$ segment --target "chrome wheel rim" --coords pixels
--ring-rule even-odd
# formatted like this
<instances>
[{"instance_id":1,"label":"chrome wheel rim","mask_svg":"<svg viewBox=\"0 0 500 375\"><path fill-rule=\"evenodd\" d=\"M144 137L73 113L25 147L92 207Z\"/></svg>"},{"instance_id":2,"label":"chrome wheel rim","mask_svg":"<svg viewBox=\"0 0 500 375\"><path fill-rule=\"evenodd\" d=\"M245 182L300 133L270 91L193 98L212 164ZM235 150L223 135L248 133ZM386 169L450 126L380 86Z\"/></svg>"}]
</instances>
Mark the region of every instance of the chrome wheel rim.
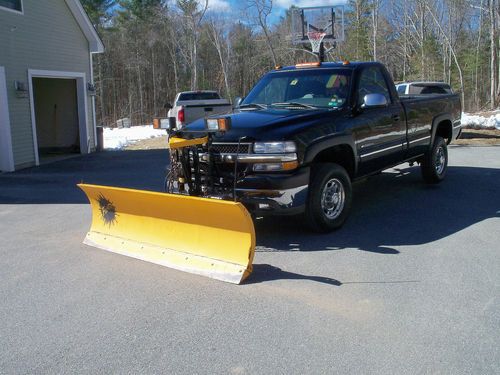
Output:
<instances>
[{"instance_id":1,"label":"chrome wheel rim","mask_svg":"<svg viewBox=\"0 0 500 375\"><path fill-rule=\"evenodd\" d=\"M438 175L442 174L445 168L446 160L445 151L444 149L441 145L436 151L435 164L435 168L436 172Z\"/></svg>"},{"instance_id":2,"label":"chrome wheel rim","mask_svg":"<svg viewBox=\"0 0 500 375\"><path fill-rule=\"evenodd\" d=\"M345 203L345 191L343 185L341 181L335 178L328 180L324 187L321 198L321 207L323 212L328 219L332 220L338 218L343 210Z\"/></svg>"}]
</instances>

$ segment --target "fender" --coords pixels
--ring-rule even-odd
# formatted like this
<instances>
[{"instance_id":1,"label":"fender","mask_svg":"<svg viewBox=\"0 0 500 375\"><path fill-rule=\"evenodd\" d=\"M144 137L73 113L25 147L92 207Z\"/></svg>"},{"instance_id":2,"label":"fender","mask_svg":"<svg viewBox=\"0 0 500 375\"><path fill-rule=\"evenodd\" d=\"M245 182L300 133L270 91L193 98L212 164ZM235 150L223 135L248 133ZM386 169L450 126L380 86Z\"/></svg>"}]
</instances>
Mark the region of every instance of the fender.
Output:
<instances>
[{"instance_id":1,"label":"fender","mask_svg":"<svg viewBox=\"0 0 500 375\"><path fill-rule=\"evenodd\" d=\"M431 136L431 141L430 145L432 146L434 144L436 132L439 124L444 121L450 121L451 124L453 124L453 121L450 114L441 114L433 118L431 130L432 131ZM450 139L450 143L453 136L453 125L451 125L452 127L451 132L452 130L452 135Z\"/></svg>"},{"instance_id":2,"label":"fender","mask_svg":"<svg viewBox=\"0 0 500 375\"><path fill-rule=\"evenodd\" d=\"M354 175L358 174L357 173L358 167L358 157L357 152L352 135L348 134L335 134L328 137L324 137L317 140L307 147L304 157L304 165L309 165L319 153L331 147L344 145L348 146L351 150L354 157Z\"/></svg>"}]
</instances>

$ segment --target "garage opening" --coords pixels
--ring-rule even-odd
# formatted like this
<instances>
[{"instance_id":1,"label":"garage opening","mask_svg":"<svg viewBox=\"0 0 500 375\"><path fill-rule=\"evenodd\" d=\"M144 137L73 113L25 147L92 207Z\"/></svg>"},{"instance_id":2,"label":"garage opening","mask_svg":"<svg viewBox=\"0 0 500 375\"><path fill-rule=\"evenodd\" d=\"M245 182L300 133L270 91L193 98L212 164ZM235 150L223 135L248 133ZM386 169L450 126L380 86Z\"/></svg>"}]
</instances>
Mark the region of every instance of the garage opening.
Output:
<instances>
[{"instance_id":1,"label":"garage opening","mask_svg":"<svg viewBox=\"0 0 500 375\"><path fill-rule=\"evenodd\" d=\"M41 78L33 77L33 95L36 131L39 158L41 162L57 159L73 154L78 154L81 152L80 147L80 135L78 110L77 79L45 78Z\"/></svg>"}]
</instances>

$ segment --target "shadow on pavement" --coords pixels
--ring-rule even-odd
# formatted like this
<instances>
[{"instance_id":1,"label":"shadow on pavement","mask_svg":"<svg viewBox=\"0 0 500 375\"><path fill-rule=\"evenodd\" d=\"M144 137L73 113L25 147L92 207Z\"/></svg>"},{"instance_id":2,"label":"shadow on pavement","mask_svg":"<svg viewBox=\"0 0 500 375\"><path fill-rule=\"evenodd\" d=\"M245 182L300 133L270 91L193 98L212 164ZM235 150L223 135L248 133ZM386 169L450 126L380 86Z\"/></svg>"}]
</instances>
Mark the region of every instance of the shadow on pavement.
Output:
<instances>
[{"instance_id":1,"label":"shadow on pavement","mask_svg":"<svg viewBox=\"0 0 500 375\"><path fill-rule=\"evenodd\" d=\"M439 240L489 218L500 216L500 169L461 167L449 167L445 181L439 185L429 187L421 181L419 168L409 168L394 169L354 185L354 192L352 213L344 227L334 233L319 235L308 232L302 217L274 219L264 218L256 221L257 241L257 251L264 252L299 251L332 251L352 248L375 253L391 255L399 254L398 246L419 245Z\"/></svg>"},{"instance_id":2,"label":"shadow on pavement","mask_svg":"<svg viewBox=\"0 0 500 375\"><path fill-rule=\"evenodd\" d=\"M253 271L250 277L243 283L246 285L278 280L307 280L325 284L335 286L340 286L350 284L392 284L415 283L421 282L418 280L409 280L387 281L364 281L360 282L356 281L350 281L342 282L332 278L320 276L304 275L286 271L268 264L253 264Z\"/></svg>"},{"instance_id":3,"label":"shadow on pavement","mask_svg":"<svg viewBox=\"0 0 500 375\"><path fill-rule=\"evenodd\" d=\"M158 191L162 191L166 165L168 161L168 154L166 150L140 150L136 151L110 151L86 155L48 164L11 173L0 174L0 204L71 204L88 203L85 194L75 185L81 182Z\"/></svg>"},{"instance_id":4,"label":"shadow on pavement","mask_svg":"<svg viewBox=\"0 0 500 375\"><path fill-rule=\"evenodd\" d=\"M302 275L295 273L284 271L282 269L266 264L253 264L253 271L250 277L243 284L252 284L275 280L280 280L284 279L293 280L308 280L331 285L336 286L340 286L343 284L339 281L331 278L319 276L314 276Z\"/></svg>"},{"instance_id":5,"label":"shadow on pavement","mask_svg":"<svg viewBox=\"0 0 500 375\"><path fill-rule=\"evenodd\" d=\"M337 251L349 248L385 255L398 255L398 246L421 245L442 239L482 221L500 216L500 169L453 166L448 169L446 180L438 186L428 186L422 182L418 167L393 169L367 180L354 184L353 208L350 218L343 228L333 233L321 235L308 232L302 217L266 218L256 221L257 252L326 251ZM13 173L0 174L0 204L88 204L85 194L75 185L80 182L117 186L156 191L162 191L164 171L168 161L168 153L164 150L147 150L143 151L122 151L91 154ZM267 265L255 265L255 271L249 283L278 279L306 279L338 286L343 284L339 280L324 277L300 275Z\"/></svg>"}]
</instances>

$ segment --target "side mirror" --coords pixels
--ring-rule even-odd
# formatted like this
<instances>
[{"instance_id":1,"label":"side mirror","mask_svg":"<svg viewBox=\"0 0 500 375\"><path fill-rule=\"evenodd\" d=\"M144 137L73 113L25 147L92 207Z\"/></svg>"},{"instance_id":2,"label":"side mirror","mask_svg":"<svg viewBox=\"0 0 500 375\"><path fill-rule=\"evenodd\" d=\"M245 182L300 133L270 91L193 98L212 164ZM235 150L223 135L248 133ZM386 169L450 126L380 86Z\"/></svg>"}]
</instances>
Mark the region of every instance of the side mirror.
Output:
<instances>
[{"instance_id":1,"label":"side mirror","mask_svg":"<svg viewBox=\"0 0 500 375\"><path fill-rule=\"evenodd\" d=\"M243 100L243 98L241 97L236 97L233 102L234 108L235 108L239 107L241 103Z\"/></svg>"},{"instance_id":2,"label":"side mirror","mask_svg":"<svg viewBox=\"0 0 500 375\"><path fill-rule=\"evenodd\" d=\"M164 109L168 110L172 109L172 105L169 103L165 103L164 105Z\"/></svg>"},{"instance_id":3,"label":"side mirror","mask_svg":"<svg viewBox=\"0 0 500 375\"><path fill-rule=\"evenodd\" d=\"M373 94L368 94L364 96L364 102L361 106L362 109L375 108L385 107L388 105L388 101L386 97L384 95L377 93L371 93Z\"/></svg>"}]
</instances>

